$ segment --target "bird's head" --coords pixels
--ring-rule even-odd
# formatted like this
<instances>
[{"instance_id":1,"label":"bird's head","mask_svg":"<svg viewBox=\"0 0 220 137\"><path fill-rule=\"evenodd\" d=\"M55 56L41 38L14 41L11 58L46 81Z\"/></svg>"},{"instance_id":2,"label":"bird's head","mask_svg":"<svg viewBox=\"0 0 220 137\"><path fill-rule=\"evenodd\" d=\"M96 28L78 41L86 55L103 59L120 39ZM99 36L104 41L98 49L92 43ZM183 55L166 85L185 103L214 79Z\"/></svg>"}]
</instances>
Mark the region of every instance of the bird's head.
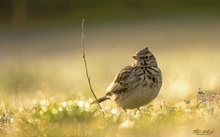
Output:
<instances>
[{"instance_id":1,"label":"bird's head","mask_svg":"<svg viewBox=\"0 0 220 137\"><path fill-rule=\"evenodd\" d=\"M147 47L143 49L138 52L137 52L135 56L133 56L134 60L134 62L132 64L133 67L139 66L148 67L158 67L156 59L153 54L149 51L148 47Z\"/></svg>"}]
</instances>

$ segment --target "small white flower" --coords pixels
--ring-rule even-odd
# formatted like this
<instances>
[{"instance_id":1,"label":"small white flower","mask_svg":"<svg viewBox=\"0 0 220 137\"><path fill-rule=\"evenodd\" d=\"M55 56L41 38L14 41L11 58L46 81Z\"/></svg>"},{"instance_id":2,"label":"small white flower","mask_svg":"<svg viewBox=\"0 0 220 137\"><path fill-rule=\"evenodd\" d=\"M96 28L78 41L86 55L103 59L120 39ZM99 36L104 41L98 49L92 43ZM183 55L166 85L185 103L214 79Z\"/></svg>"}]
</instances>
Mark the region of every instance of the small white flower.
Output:
<instances>
[{"instance_id":1,"label":"small white flower","mask_svg":"<svg viewBox=\"0 0 220 137\"><path fill-rule=\"evenodd\" d=\"M85 110L88 111L89 111L90 107L90 103L86 102L85 105Z\"/></svg>"},{"instance_id":2,"label":"small white flower","mask_svg":"<svg viewBox=\"0 0 220 137\"><path fill-rule=\"evenodd\" d=\"M62 106L65 107L67 106L67 102L62 102Z\"/></svg>"},{"instance_id":3,"label":"small white flower","mask_svg":"<svg viewBox=\"0 0 220 137\"><path fill-rule=\"evenodd\" d=\"M43 112L47 112L47 110L48 110L46 106L42 106L42 110Z\"/></svg>"},{"instance_id":4,"label":"small white flower","mask_svg":"<svg viewBox=\"0 0 220 137\"><path fill-rule=\"evenodd\" d=\"M10 123L14 123L14 119L12 118L8 119L10 120Z\"/></svg>"},{"instance_id":5,"label":"small white flower","mask_svg":"<svg viewBox=\"0 0 220 137\"><path fill-rule=\"evenodd\" d=\"M77 102L77 105L80 107L84 107L84 103L85 105L84 101L81 101L81 100Z\"/></svg>"},{"instance_id":6,"label":"small white flower","mask_svg":"<svg viewBox=\"0 0 220 137\"><path fill-rule=\"evenodd\" d=\"M68 112L71 112L72 110L71 106L67 106L66 109Z\"/></svg>"},{"instance_id":7,"label":"small white flower","mask_svg":"<svg viewBox=\"0 0 220 137\"><path fill-rule=\"evenodd\" d=\"M49 106L49 101L45 99L44 99L40 101L40 104L43 106Z\"/></svg>"},{"instance_id":8,"label":"small white flower","mask_svg":"<svg viewBox=\"0 0 220 137\"><path fill-rule=\"evenodd\" d=\"M63 108L61 107L58 108L59 111L63 111Z\"/></svg>"},{"instance_id":9,"label":"small white flower","mask_svg":"<svg viewBox=\"0 0 220 137\"><path fill-rule=\"evenodd\" d=\"M58 113L58 110L54 108L53 107L52 112L54 115Z\"/></svg>"},{"instance_id":10,"label":"small white flower","mask_svg":"<svg viewBox=\"0 0 220 137\"><path fill-rule=\"evenodd\" d=\"M42 111L40 111L41 116L44 112Z\"/></svg>"},{"instance_id":11,"label":"small white flower","mask_svg":"<svg viewBox=\"0 0 220 137\"><path fill-rule=\"evenodd\" d=\"M119 113L118 112L117 108L112 108L111 113L115 115L115 114Z\"/></svg>"}]
</instances>

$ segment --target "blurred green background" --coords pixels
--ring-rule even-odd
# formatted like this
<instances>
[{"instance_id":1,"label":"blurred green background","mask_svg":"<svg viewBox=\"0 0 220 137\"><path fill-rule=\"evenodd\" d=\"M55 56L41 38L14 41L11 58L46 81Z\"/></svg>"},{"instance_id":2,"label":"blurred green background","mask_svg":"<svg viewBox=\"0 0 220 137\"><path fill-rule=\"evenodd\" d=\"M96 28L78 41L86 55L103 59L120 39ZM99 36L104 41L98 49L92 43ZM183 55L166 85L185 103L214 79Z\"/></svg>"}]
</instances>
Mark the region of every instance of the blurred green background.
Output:
<instances>
[{"instance_id":1,"label":"blurred green background","mask_svg":"<svg viewBox=\"0 0 220 137\"><path fill-rule=\"evenodd\" d=\"M109 1L99 0L0 0L0 86L1 100L8 100L7 96L13 96L18 99L23 100L24 97L18 98L19 95L26 94L34 98L38 91L42 91L44 94L53 95L58 95L75 94L82 92L88 96L92 96L89 91L81 53L81 21L85 18L85 34L86 54L88 66L94 89L98 96L102 95L108 85L119 71L121 69L132 62L131 56L141 49L147 46L154 53L157 58L159 66L163 73L163 86L158 101L162 99L169 100L177 99L182 100L189 98L197 94L199 88L212 92L219 92L220 68L219 58L220 42L220 0L214 0L113 0Z\"/></svg>"},{"instance_id":2,"label":"blurred green background","mask_svg":"<svg viewBox=\"0 0 220 137\"><path fill-rule=\"evenodd\" d=\"M78 25L81 19L83 18L87 19L87 23L91 25L91 24L96 25L116 23L121 23L137 21L143 21L162 20L160 19L168 20L171 18L186 20L196 19L205 17L212 18L217 18L219 14L220 10L219 8L220 4L219 0L155 0L114 0L110 1L98 0L93 1L87 0L1 0L0 5L0 13L1 25L7 25L21 27L21 26L26 27L43 25L48 24L46 25L57 27L57 25L61 27L68 26Z\"/></svg>"},{"instance_id":3,"label":"blurred green background","mask_svg":"<svg viewBox=\"0 0 220 137\"><path fill-rule=\"evenodd\" d=\"M50 25L72 25L79 22L82 18L86 18L89 24L90 23L96 24L100 25L100 23L106 23L132 21L142 21L157 19L166 19L170 17L190 19L194 18L213 17L219 15L219 7L220 1L218 0L157 0L114 0L110 1L98 0L93 1L87 0L1 0L0 12L1 24L8 24L29 26L36 25L41 23L44 24L48 23Z\"/></svg>"}]
</instances>

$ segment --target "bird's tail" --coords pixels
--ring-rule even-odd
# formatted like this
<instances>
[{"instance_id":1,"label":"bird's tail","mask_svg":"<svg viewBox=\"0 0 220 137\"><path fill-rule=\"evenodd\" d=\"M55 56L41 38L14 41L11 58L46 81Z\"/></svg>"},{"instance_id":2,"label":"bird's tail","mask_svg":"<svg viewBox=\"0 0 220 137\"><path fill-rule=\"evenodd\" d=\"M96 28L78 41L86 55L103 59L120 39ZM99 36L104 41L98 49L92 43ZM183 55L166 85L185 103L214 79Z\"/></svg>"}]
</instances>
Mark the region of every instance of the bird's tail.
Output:
<instances>
[{"instance_id":1,"label":"bird's tail","mask_svg":"<svg viewBox=\"0 0 220 137\"><path fill-rule=\"evenodd\" d=\"M97 104L102 102L106 100L109 100L111 98L109 96L106 96L102 97L92 102L91 104Z\"/></svg>"}]
</instances>

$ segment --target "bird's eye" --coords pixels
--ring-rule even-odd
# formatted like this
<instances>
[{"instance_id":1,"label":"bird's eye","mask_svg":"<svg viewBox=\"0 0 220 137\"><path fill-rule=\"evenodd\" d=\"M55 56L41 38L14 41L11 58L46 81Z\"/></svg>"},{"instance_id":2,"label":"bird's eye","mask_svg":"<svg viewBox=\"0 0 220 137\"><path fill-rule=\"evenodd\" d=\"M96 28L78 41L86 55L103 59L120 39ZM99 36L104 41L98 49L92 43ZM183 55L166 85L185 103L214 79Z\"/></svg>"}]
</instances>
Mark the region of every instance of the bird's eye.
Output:
<instances>
[{"instance_id":1,"label":"bird's eye","mask_svg":"<svg viewBox=\"0 0 220 137\"><path fill-rule=\"evenodd\" d=\"M150 57L147 56L144 58L148 59Z\"/></svg>"}]
</instances>

